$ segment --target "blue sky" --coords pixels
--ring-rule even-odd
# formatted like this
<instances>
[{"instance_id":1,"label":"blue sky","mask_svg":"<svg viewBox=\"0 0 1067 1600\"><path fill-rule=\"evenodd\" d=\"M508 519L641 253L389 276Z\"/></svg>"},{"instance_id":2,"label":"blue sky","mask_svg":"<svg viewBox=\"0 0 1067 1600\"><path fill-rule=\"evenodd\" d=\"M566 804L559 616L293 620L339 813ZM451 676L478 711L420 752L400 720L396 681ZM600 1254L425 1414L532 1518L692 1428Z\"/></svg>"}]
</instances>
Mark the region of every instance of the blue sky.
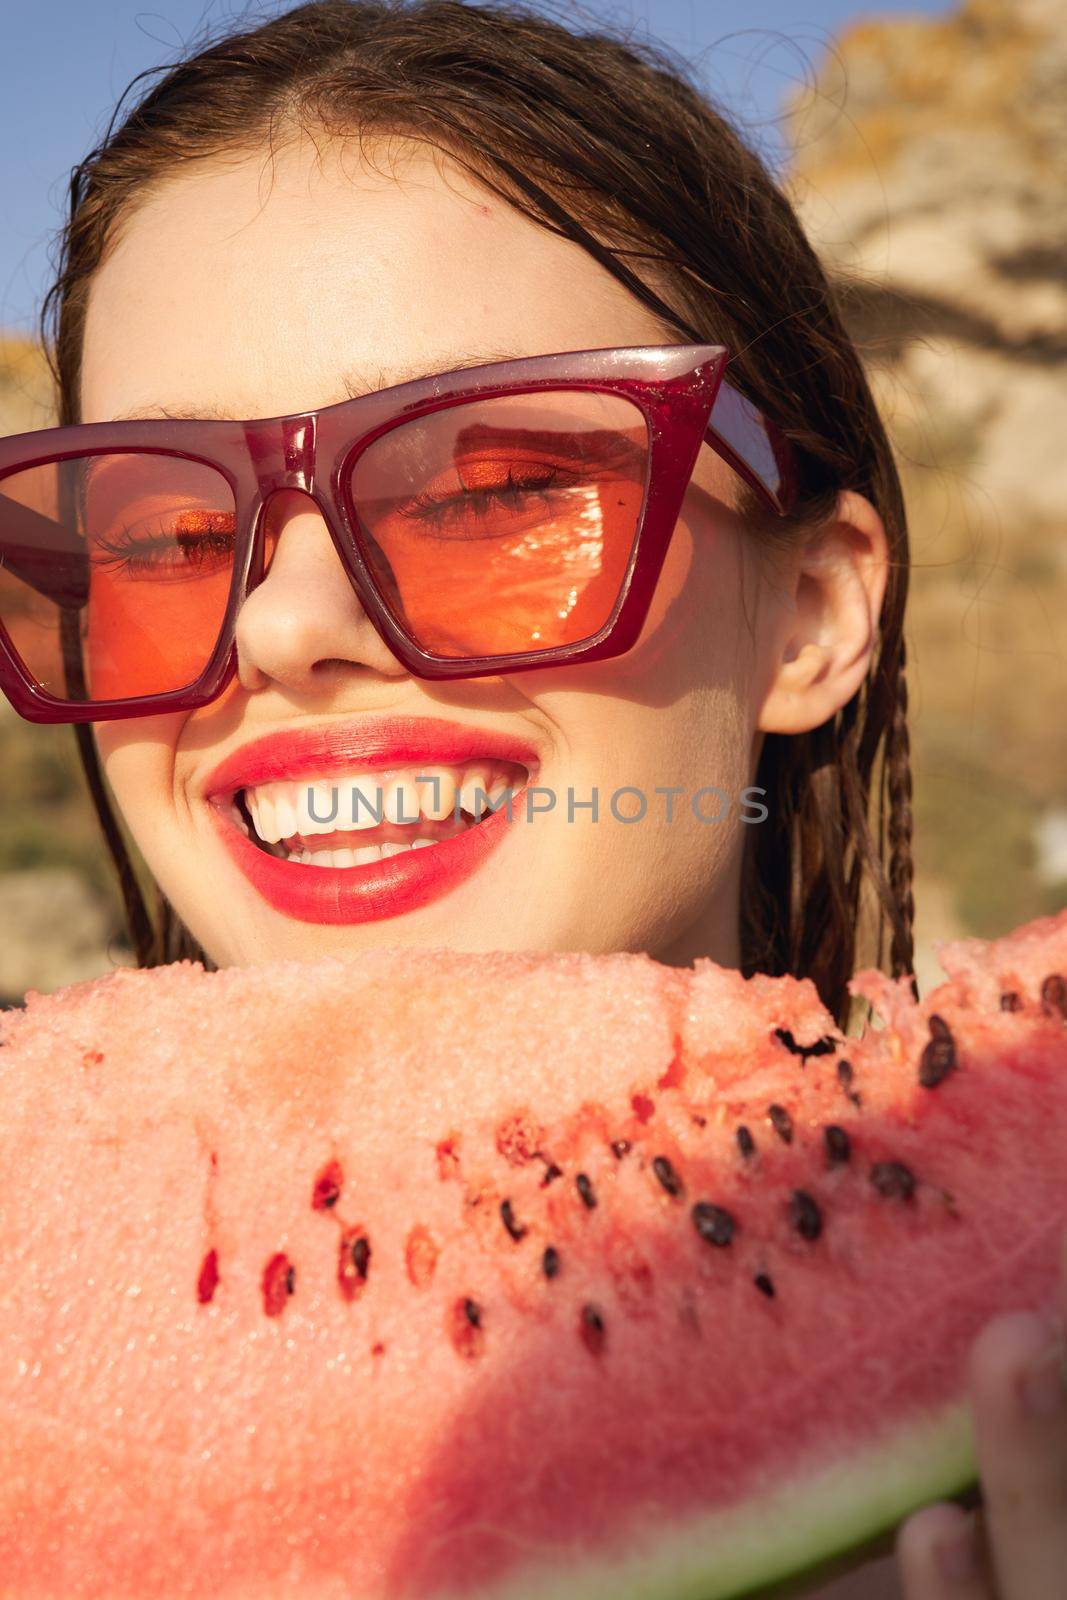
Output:
<instances>
[{"instance_id":1,"label":"blue sky","mask_svg":"<svg viewBox=\"0 0 1067 1600\"><path fill-rule=\"evenodd\" d=\"M29 330L49 279L49 238L60 223L70 170L98 140L119 97L135 74L173 59L204 25L215 28L245 11L240 0L97 0L0 0L2 56L0 67L0 328ZM784 91L810 77L837 30L855 18L899 12L937 14L953 9L945 0L879 0L865 5L854 0L584 0L585 11L659 38L698 65L706 89L744 124L773 165L782 160L783 146L776 123ZM286 10L290 0L262 0L255 14ZM567 0L556 0L556 13Z\"/></svg>"}]
</instances>

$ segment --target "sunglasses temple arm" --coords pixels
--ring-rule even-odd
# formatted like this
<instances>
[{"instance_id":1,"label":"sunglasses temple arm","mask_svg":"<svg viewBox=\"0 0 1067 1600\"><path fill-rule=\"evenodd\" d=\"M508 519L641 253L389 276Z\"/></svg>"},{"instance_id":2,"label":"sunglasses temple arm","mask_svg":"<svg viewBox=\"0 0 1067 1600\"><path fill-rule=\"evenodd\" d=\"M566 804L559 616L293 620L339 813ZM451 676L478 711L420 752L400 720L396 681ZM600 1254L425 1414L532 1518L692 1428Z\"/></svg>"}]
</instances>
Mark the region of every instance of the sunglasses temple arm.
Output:
<instances>
[{"instance_id":1,"label":"sunglasses temple arm","mask_svg":"<svg viewBox=\"0 0 1067 1600\"><path fill-rule=\"evenodd\" d=\"M8 571L56 605L76 609L84 606L88 598L89 562L85 546L73 539L63 524L0 494L0 572Z\"/></svg>"},{"instance_id":2,"label":"sunglasses temple arm","mask_svg":"<svg viewBox=\"0 0 1067 1600\"><path fill-rule=\"evenodd\" d=\"M799 476L793 447L778 427L724 379L720 384L710 415L705 437L707 443L726 463L757 491L777 515L786 516L795 506L799 491Z\"/></svg>"}]
</instances>

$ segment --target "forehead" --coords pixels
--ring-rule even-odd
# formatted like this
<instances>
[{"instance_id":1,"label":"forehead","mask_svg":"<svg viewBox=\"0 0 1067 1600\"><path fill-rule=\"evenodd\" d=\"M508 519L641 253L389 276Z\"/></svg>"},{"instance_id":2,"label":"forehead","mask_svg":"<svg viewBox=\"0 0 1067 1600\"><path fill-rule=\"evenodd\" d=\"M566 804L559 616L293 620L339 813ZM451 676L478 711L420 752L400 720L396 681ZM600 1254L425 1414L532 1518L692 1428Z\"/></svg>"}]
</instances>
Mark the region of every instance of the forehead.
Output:
<instances>
[{"instance_id":1,"label":"forehead","mask_svg":"<svg viewBox=\"0 0 1067 1600\"><path fill-rule=\"evenodd\" d=\"M90 422L170 410L244 418L312 409L360 392L471 361L602 346L663 342L668 336L655 318L583 250L526 218L439 152L399 141L365 150L354 140L313 142L305 135L271 155L263 150L222 162L200 163L155 189L127 215L90 287L83 357L81 419Z\"/></svg>"}]
</instances>

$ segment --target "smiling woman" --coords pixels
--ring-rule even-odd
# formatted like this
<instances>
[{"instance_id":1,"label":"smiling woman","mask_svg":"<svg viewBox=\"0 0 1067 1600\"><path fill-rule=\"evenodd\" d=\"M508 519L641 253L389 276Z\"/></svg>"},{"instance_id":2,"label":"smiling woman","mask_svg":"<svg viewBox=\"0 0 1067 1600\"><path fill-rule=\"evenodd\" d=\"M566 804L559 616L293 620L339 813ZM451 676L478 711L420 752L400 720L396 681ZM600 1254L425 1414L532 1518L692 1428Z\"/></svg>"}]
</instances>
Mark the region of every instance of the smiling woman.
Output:
<instances>
[{"instance_id":1,"label":"smiling woman","mask_svg":"<svg viewBox=\"0 0 1067 1600\"><path fill-rule=\"evenodd\" d=\"M810 975L839 1018L865 924L895 974L911 970L910 815L902 621L908 560L900 487L881 421L820 265L763 165L666 57L604 35L580 35L519 8L322 0L209 44L160 78L75 171L58 272L41 319L60 389L60 430L6 443L4 493L58 526L75 587L45 595L10 558L0 602L48 613L36 660L8 649L5 685L24 714L72 720L121 881L140 963L195 953L216 964L389 945L647 951L670 963L706 954L743 969ZM309 815L307 782L329 789L379 788L396 812L325 830ZM115 801L160 890L154 915L145 904L112 809ZM107 510L74 483L91 448ZM498 805L504 789L525 791L519 820Z\"/></svg>"},{"instance_id":2,"label":"smiling woman","mask_svg":"<svg viewBox=\"0 0 1067 1600\"><path fill-rule=\"evenodd\" d=\"M140 966L193 955L217 967L376 950L644 952L675 967L707 955L726 967L812 978L835 1021L845 1023L859 946L896 976L911 974L911 826L903 630L908 554L900 485L881 419L827 279L791 208L757 157L666 57L605 35L576 33L520 8L428 0L318 0L202 47L165 71L77 168L42 331L59 386L59 427L0 441L0 683L26 718L71 722L123 890ZM159 895L150 908L123 839L133 837Z\"/></svg>"},{"instance_id":3,"label":"smiling woman","mask_svg":"<svg viewBox=\"0 0 1067 1600\"><path fill-rule=\"evenodd\" d=\"M974 1421L992 1566L958 1507L935 1506L906 1521L894 1563L859 1572L852 1600L1059 1600L1067 1557L1067 1441L1061 1347L1037 1314L996 1321L975 1346L963 1407L963 1355L995 1302L1052 1307L1053 1233L1062 1217L1063 918L1013 935L991 964L958 946L936 1006L911 1004L911 811L903 623L909 559L900 483L880 416L832 288L788 200L744 141L666 54L516 6L437 0L317 0L195 46L148 85L76 170L41 332L58 383L59 425L0 440L0 687L29 721L72 723L144 968L198 955L220 975L176 964L30 1005L4 1037L3 1255L9 1272L0 1324L0 1600L217 1592L237 1600L410 1600L415 1592L484 1600L479 1549L558 1553L576 1595L632 1592L606 1571L584 1585L576 1557L622 1485L627 1536L698 1494L736 1504L746 1446L837 1448L843 1496L823 1503L829 1551L858 1484L839 1418L878 1444L866 1483L885 1520L954 1484L919 1433L906 1453L885 1449L882 1400L943 1375L959 1429ZM765 1572L770 1521L814 1554L808 1456L784 1496L752 1513L744 1573ZM849 978L871 960L886 969L856 982L884 1018L864 1041L849 1033ZM641 1595L674 1600L687 1583L673 1557ZM523 1339L547 1353L522 1380Z\"/></svg>"}]
</instances>

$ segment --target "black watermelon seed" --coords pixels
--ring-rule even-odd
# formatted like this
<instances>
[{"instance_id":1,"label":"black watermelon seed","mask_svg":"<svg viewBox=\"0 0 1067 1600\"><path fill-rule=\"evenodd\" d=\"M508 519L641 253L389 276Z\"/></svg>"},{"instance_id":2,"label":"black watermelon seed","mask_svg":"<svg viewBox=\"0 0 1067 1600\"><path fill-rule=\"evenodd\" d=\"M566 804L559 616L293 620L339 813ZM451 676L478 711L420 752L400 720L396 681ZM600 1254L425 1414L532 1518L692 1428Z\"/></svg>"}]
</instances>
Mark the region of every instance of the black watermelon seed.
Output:
<instances>
[{"instance_id":1,"label":"black watermelon seed","mask_svg":"<svg viewBox=\"0 0 1067 1600\"><path fill-rule=\"evenodd\" d=\"M602 1351L605 1340L605 1327L602 1315L597 1307L591 1304L586 1304L582 1306L580 1321L580 1331L582 1339L591 1353L598 1354Z\"/></svg>"},{"instance_id":2,"label":"black watermelon seed","mask_svg":"<svg viewBox=\"0 0 1067 1600\"><path fill-rule=\"evenodd\" d=\"M463 1300L463 1313L472 1328L481 1328L482 1311L478 1303L469 1297Z\"/></svg>"},{"instance_id":3,"label":"black watermelon seed","mask_svg":"<svg viewBox=\"0 0 1067 1600\"><path fill-rule=\"evenodd\" d=\"M817 1040L813 1045L805 1048L805 1055L821 1056L833 1052L838 1042L832 1035L826 1035Z\"/></svg>"},{"instance_id":4,"label":"black watermelon seed","mask_svg":"<svg viewBox=\"0 0 1067 1600\"><path fill-rule=\"evenodd\" d=\"M776 1102L769 1107L768 1114L775 1131L786 1144L791 1144L793 1137L793 1122L787 1109Z\"/></svg>"},{"instance_id":5,"label":"black watermelon seed","mask_svg":"<svg viewBox=\"0 0 1067 1600\"><path fill-rule=\"evenodd\" d=\"M794 1228L804 1240L813 1241L818 1239L822 1232L823 1224L820 1208L812 1196L804 1191L796 1190L793 1194L790 1204L791 1216Z\"/></svg>"},{"instance_id":6,"label":"black watermelon seed","mask_svg":"<svg viewBox=\"0 0 1067 1600\"><path fill-rule=\"evenodd\" d=\"M848 1099L859 1108L861 1104L861 1095L853 1089L854 1071L851 1062L844 1058L840 1058L837 1064L837 1074L838 1080Z\"/></svg>"},{"instance_id":7,"label":"black watermelon seed","mask_svg":"<svg viewBox=\"0 0 1067 1600\"><path fill-rule=\"evenodd\" d=\"M1023 1003L1020 995L1015 991L1006 991L1000 995L1000 1010L1007 1012L1016 1012L1022 1009Z\"/></svg>"},{"instance_id":8,"label":"black watermelon seed","mask_svg":"<svg viewBox=\"0 0 1067 1600\"><path fill-rule=\"evenodd\" d=\"M291 1296L295 1291L295 1269L291 1264L287 1269L285 1282L287 1293Z\"/></svg>"},{"instance_id":9,"label":"black watermelon seed","mask_svg":"<svg viewBox=\"0 0 1067 1600\"><path fill-rule=\"evenodd\" d=\"M1054 973L1047 976L1042 983L1040 993L1043 1009L1050 1015L1056 1010L1067 1022L1067 980L1060 974Z\"/></svg>"},{"instance_id":10,"label":"black watermelon seed","mask_svg":"<svg viewBox=\"0 0 1067 1600\"><path fill-rule=\"evenodd\" d=\"M545 1277L550 1280L559 1274L560 1266L560 1257L557 1248L550 1245L545 1248L542 1258L542 1267Z\"/></svg>"},{"instance_id":11,"label":"black watermelon seed","mask_svg":"<svg viewBox=\"0 0 1067 1600\"><path fill-rule=\"evenodd\" d=\"M885 1198L912 1199L916 1185L916 1179L910 1169L902 1163L897 1161L878 1162L872 1167L870 1175L871 1181L876 1191Z\"/></svg>"},{"instance_id":12,"label":"black watermelon seed","mask_svg":"<svg viewBox=\"0 0 1067 1600\"><path fill-rule=\"evenodd\" d=\"M848 1134L844 1129L837 1125L827 1125L824 1129L824 1138L827 1160L831 1166L848 1162L851 1154L851 1146Z\"/></svg>"},{"instance_id":13,"label":"black watermelon seed","mask_svg":"<svg viewBox=\"0 0 1067 1600\"><path fill-rule=\"evenodd\" d=\"M611 1145L612 1151L616 1158L620 1159L631 1150L631 1142L627 1140L616 1140Z\"/></svg>"},{"instance_id":14,"label":"black watermelon seed","mask_svg":"<svg viewBox=\"0 0 1067 1600\"><path fill-rule=\"evenodd\" d=\"M666 1192L673 1197L678 1198L683 1192L683 1185L677 1173L669 1159L664 1156L656 1156L652 1163L653 1171L657 1179Z\"/></svg>"},{"instance_id":15,"label":"black watermelon seed","mask_svg":"<svg viewBox=\"0 0 1067 1600\"><path fill-rule=\"evenodd\" d=\"M691 1215L697 1233L706 1243L720 1247L728 1246L732 1240L736 1225L734 1217L727 1210L710 1202L700 1201L693 1206Z\"/></svg>"},{"instance_id":16,"label":"black watermelon seed","mask_svg":"<svg viewBox=\"0 0 1067 1600\"><path fill-rule=\"evenodd\" d=\"M500 1211L503 1223L510 1237L516 1242L522 1241L527 1232L527 1228L515 1219L511 1199L505 1199L501 1204Z\"/></svg>"},{"instance_id":17,"label":"black watermelon seed","mask_svg":"<svg viewBox=\"0 0 1067 1600\"><path fill-rule=\"evenodd\" d=\"M597 1199L593 1185L587 1174L579 1173L576 1178L576 1186L580 1197L586 1208L593 1209L597 1204Z\"/></svg>"},{"instance_id":18,"label":"black watermelon seed","mask_svg":"<svg viewBox=\"0 0 1067 1600\"><path fill-rule=\"evenodd\" d=\"M802 1057L802 1064L806 1064L806 1056L820 1056L832 1052L836 1047L838 1041L832 1036L828 1035L820 1037L812 1045L806 1046L799 1044L790 1030L783 1028L775 1028L774 1034L789 1052Z\"/></svg>"},{"instance_id":19,"label":"black watermelon seed","mask_svg":"<svg viewBox=\"0 0 1067 1600\"><path fill-rule=\"evenodd\" d=\"M372 1252L369 1240L357 1225L344 1229L339 1240L337 1273L338 1285L346 1300L353 1301L361 1292L368 1279L369 1267Z\"/></svg>"},{"instance_id":20,"label":"black watermelon seed","mask_svg":"<svg viewBox=\"0 0 1067 1600\"><path fill-rule=\"evenodd\" d=\"M562 1176L562 1169L554 1163L550 1163L547 1167L540 1186L545 1187L554 1180Z\"/></svg>"},{"instance_id":21,"label":"black watermelon seed","mask_svg":"<svg viewBox=\"0 0 1067 1600\"><path fill-rule=\"evenodd\" d=\"M759 1273L754 1277L753 1282L760 1292L768 1298L774 1298L775 1294L775 1288L772 1280L766 1273Z\"/></svg>"},{"instance_id":22,"label":"black watermelon seed","mask_svg":"<svg viewBox=\"0 0 1067 1600\"><path fill-rule=\"evenodd\" d=\"M920 1060L918 1076L920 1085L928 1089L937 1088L957 1067L955 1043L950 1031L940 1018L930 1017L931 1038L924 1048ZM935 1022L938 1026L935 1032Z\"/></svg>"},{"instance_id":23,"label":"black watermelon seed","mask_svg":"<svg viewBox=\"0 0 1067 1600\"><path fill-rule=\"evenodd\" d=\"M756 1144L749 1128L742 1124L736 1131L737 1144L742 1157L748 1159L756 1152Z\"/></svg>"},{"instance_id":24,"label":"black watermelon seed","mask_svg":"<svg viewBox=\"0 0 1067 1600\"><path fill-rule=\"evenodd\" d=\"M952 1039L951 1030L940 1015L932 1013L928 1020L929 1031L932 1038L939 1038Z\"/></svg>"}]
</instances>

